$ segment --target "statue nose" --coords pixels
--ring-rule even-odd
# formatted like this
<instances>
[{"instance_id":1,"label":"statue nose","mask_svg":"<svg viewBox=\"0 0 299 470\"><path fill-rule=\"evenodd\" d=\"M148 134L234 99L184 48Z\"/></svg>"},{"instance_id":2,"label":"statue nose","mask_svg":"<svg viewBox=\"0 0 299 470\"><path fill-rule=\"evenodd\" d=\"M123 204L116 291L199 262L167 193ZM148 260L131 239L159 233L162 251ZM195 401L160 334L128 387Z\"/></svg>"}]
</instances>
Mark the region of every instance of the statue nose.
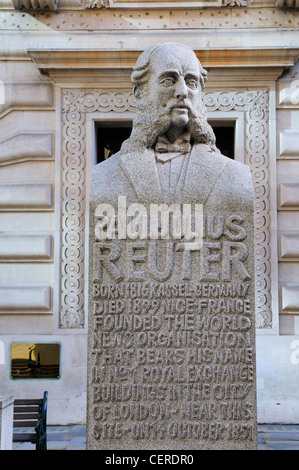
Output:
<instances>
[{"instance_id":1,"label":"statue nose","mask_svg":"<svg viewBox=\"0 0 299 470\"><path fill-rule=\"evenodd\" d=\"M182 77L178 80L175 92L176 98L180 98L180 99L188 97L187 96L187 87L184 79Z\"/></svg>"}]
</instances>

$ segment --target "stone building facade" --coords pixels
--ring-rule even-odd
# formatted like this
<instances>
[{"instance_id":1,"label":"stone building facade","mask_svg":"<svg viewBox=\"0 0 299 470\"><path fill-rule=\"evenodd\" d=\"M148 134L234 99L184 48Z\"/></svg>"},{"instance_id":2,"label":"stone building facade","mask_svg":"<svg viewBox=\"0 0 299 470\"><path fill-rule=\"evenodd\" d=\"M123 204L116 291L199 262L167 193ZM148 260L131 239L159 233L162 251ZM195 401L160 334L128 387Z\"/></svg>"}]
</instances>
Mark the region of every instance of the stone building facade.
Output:
<instances>
[{"instance_id":1,"label":"stone building facade","mask_svg":"<svg viewBox=\"0 0 299 470\"><path fill-rule=\"evenodd\" d=\"M209 120L215 129L226 129L225 134L231 135L232 157L249 165L252 171L255 193L255 241L256 251L258 419L261 423L299 423L299 253L299 65L296 61L299 55L299 2L294 0L215 0L157 1L151 0L0 0L0 7L0 267L0 372L1 394L23 397L41 396L44 389L49 391L49 424L85 423L86 393L88 232L88 200L90 172L107 143L103 141L105 135L121 135L130 125L135 108L130 79L131 69L141 51L153 44L164 41L180 42L192 48L208 72L208 81L204 94ZM11 378L12 345L16 343L60 343L59 376L51 379Z\"/></svg>"}]
</instances>

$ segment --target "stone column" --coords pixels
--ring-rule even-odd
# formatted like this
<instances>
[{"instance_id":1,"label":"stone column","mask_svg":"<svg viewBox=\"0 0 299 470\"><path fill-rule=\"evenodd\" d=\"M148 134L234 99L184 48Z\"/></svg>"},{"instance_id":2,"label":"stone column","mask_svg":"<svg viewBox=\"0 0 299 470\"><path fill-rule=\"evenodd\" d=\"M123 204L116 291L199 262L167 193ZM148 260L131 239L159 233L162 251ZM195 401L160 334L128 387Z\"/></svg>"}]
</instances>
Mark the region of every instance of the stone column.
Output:
<instances>
[{"instance_id":1,"label":"stone column","mask_svg":"<svg viewBox=\"0 0 299 470\"><path fill-rule=\"evenodd\" d=\"M0 397L0 450L12 450L13 430L13 410L14 396L8 396Z\"/></svg>"}]
</instances>

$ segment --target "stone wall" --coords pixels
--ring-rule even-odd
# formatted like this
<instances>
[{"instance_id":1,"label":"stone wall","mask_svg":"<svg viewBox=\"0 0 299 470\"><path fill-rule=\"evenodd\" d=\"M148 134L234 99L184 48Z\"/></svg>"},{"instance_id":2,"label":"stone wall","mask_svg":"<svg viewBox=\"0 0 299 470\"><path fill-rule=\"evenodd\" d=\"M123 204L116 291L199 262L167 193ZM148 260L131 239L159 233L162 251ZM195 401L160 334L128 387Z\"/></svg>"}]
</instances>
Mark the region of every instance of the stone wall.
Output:
<instances>
[{"instance_id":1,"label":"stone wall","mask_svg":"<svg viewBox=\"0 0 299 470\"><path fill-rule=\"evenodd\" d=\"M278 81L277 94L277 133L278 145L277 160L278 192L278 222L279 270L280 304L279 308L280 314L280 333L291 335L299 333L299 288L299 228L298 221L299 199L299 147L298 138L299 116L299 65L298 63Z\"/></svg>"},{"instance_id":2,"label":"stone wall","mask_svg":"<svg viewBox=\"0 0 299 470\"><path fill-rule=\"evenodd\" d=\"M0 106L0 226L0 376L4 395L41 396L45 386L49 392L49 422L55 424L84 421L86 392L86 271L88 264L85 240L88 215L86 208L90 170L94 161L94 126L96 121L131 120L134 104L131 99L130 70L140 51L157 41L180 41L196 50L209 74L206 102L211 118L234 120L236 127L239 159L251 164L256 177L257 236L259 265L258 328L258 420L265 422L299 422L297 351L299 347L298 316L299 311L298 284L298 217L299 195L298 141L299 97L295 90L299 87L298 65L292 67L298 54L299 11L274 0L245 2L218 1L186 2L147 2L147 9L141 2L68 0L29 2L4 0L0 8L1 39L0 44L0 96L5 95ZM38 342L61 342L61 375L59 380L22 382L10 379L10 346L12 342ZM281 374L288 386L282 385Z\"/></svg>"}]
</instances>

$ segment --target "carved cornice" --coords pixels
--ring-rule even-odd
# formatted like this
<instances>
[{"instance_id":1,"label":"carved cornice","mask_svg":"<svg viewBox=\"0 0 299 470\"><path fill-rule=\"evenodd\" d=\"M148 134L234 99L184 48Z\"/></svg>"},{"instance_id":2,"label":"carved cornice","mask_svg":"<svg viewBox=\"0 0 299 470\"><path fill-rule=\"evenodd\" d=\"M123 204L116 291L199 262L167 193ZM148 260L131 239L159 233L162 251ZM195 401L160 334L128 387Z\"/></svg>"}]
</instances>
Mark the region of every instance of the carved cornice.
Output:
<instances>
[{"instance_id":1,"label":"carved cornice","mask_svg":"<svg viewBox=\"0 0 299 470\"><path fill-rule=\"evenodd\" d=\"M51 10L56 10L58 5L58 0L13 0L13 5L15 9L20 10L36 10L40 9L42 10L46 9Z\"/></svg>"},{"instance_id":2,"label":"carved cornice","mask_svg":"<svg viewBox=\"0 0 299 470\"><path fill-rule=\"evenodd\" d=\"M184 0L182 1L176 0L172 2L165 0L160 1L154 0L150 1L146 0L138 0L134 1L130 0L85 0L85 4L83 1L83 8L88 9L144 9L163 9L168 8L175 9L198 8L196 9L205 8L240 7L260 7L259 2L253 4L253 0L210 0L196 1ZM12 0L14 8L17 10L56 10L58 6L59 0ZM276 0L275 6L279 8L299 8L299 0ZM72 8L73 0L70 0L68 6ZM74 9L78 6L74 0Z\"/></svg>"},{"instance_id":3,"label":"carved cornice","mask_svg":"<svg viewBox=\"0 0 299 470\"><path fill-rule=\"evenodd\" d=\"M89 9L95 8L100 9L104 8L111 9L119 9L123 8L138 9L153 9L169 8L173 9L194 8L216 8L220 6L227 6L222 4L222 0L209 0L197 1L189 0L181 1L177 0L173 1L163 0L158 2L157 0L150 1L144 0L138 0L134 1L128 0L85 0L84 8ZM56 10L59 2L59 0L12 0L14 8L18 10ZM238 0L233 2L229 1L228 3L237 3L235 4L243 3L247 4L250 0ZM74 1L74 9L78 6ZM68 3L72 4L72 0Z\"/></svg>"},{"instance_id":4,"label":"carved cornice","mask_svg":"<svg viewBox=\"0 0 299 470\"><path fill-rule=\"evenodd\" d=\"M254 0L197 0L177 0L173 1L163 0L151 0L153 1L145 0L82 0L82 7L86 9L140 9L162 9L169 8L173 10L178 9L194 8L198 9L203 8L242 7L250 7ZM59 0L12 0L14 8L18 10L56 10L59 2ZM298 8L299 6L298 0L276 0L276 6L281 7ZM67 9L77 8L78 4L76 0L69 0L67 4ZM261 7L260 2L254 1L254 7ZM62 2L62 8L66 6L66 2ZM273 1L272 6L274 6L274 0Z\"/></svg>"},{"instance_id":5,"label":"carved cornice","mask_svg":"<svg viewBox=\"0 0 299 470\"><path fill-rule=\"evenodd\" d=\"M126 2L123 0L86 0L85 4L85 8L112 8L125 6L128 7L128 3L130 3L133 8L135 3L137 8L143 1L138 0L134 2ZM207 0L203 1L194 2L198 8L209 7L247 7L251 4L251 0L220 0L212 1ZM176 6L175 2L167 2L163 1L165 2L160 2L160 6L164 6L165 8L165 3L172 3L172 7L182 8L183 7L187 8L187 7L191 6L189 1L178 2ZM153 1L154 2L148 2L146 6L148 7L148 3L153 3L157 8L157 2Z\"/></svg>"},{"instance_id":6,"label":"carved cornice","mask_svg":"<svg viewBox=\"0 0 299 470\"><path fill-rule=\"evenodd\" d=\"M276 0L276 7L285 8L299 8L299 0Z\"/></svg>"},{"instance_id":7,"label":"carved cornice","mask_svg":"<svg viewBox=\"0 0 299 470\"><path fill-rule=\"evenodd\" d=\"M156 8L154 9L169 8L173 9L192 8L204 8L211 7L216 8L222 5L222 0L202 0L204 1L176 0L172 1L166 0L159 0L161 1L153 0L152 1L144 0L85 0L85 8L107 8L112 9L123 8L138 9L143 8L149 9ZM238 4L241 1L247 3L247 0L238 0Z\"/></svg>"},{"instance_id":8,"label":"carved cornice","mask_svg":"<svg viewBox=\"0 0 299 470\"><path fill-rule=\"evenodd\" d=\"M220 0L219 2L219 6L232 7L236 6L239 7L245 7L249 6L250 2L250 0Z\"/></svg>"},{"instance_id":9,"label":"carved cornice","mask_svg":"<svg viewBox=\"0 0 299 470\"><path fill-rule=\"evenodd\" d=\"M85 3L85 8L106 8L107 6L107 1L105 0L86 0Z\"/></svg>"},{"instance_id":10,"label":"carved cornice","mask_svg":"<svg viewBox=\"0 0 299 470\"><path fill-rule=\"evenodd\" d=\"M29 56L33 59L40 71L50 73L54 70L72 70L73 75L76 71L89 70L96 70L101 71L105 69L116 70L131 69L135 64L137 59L141 52L140 50L77 50L46 50L33 50L28 50ZM293 66L295 61L299 55L298 48L284 48L274 48L222 49L214 49L194 50L197 56L204 67L209 69L214 68L227 68L246 67L254 69L260 68L288 67Z\"/></svg>"}]
</instances>

